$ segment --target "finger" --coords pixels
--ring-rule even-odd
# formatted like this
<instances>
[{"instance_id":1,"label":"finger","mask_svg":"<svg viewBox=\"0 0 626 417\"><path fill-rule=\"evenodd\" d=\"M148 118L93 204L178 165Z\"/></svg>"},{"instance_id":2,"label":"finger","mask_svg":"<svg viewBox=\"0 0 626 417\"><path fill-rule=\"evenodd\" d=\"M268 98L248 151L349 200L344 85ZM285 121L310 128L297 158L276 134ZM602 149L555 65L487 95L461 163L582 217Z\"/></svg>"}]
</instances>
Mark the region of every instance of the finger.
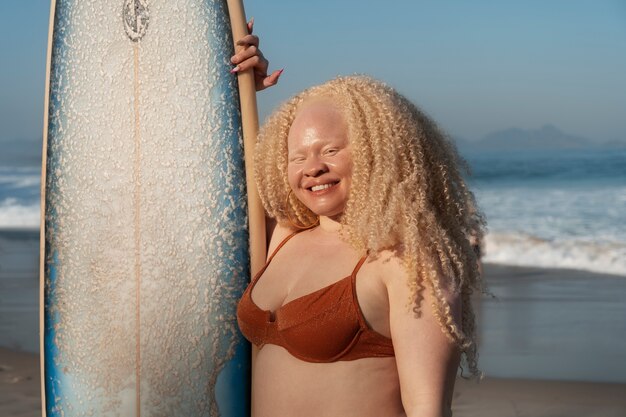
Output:
<instances>
[{"instance_id":1,"label":"finger","mask_svg":"<svg viewBox=\"0 0 626 417\"><path fill-rule=\"evenodd\" d=\"M253 67L255 73L259 76L265 77L267 76L267 72L269 65L269 61L261 54L257 55L258 59L254 64Z\"/></svg>"},{"instance_id":2,"label":"finger","mask_svg":"<svg viewBox=\"0 0 626 417\"><path fill-rule=\"evenodd\" d=\"M253 30L254 21L254 17L250 17L252 18L247 22L247 27L249 35L250 34L252 34Z\"/></svg>"},{"instance_id":3,"label":"finger","mask_svg":"<svg viewBox=\"0 0 626 417\"><path fill-rule=\"evenodd\" d=\"M236 65L231 71L231 73L236 72L241 72L253 68L255 69L255 72L260 72L262 75L264 70L265 72L267 68L267 60L263 59L257 55L256 55Z\"/></svg>"},{"instance_id":4,"label":"finger","mask_svg":"<svg viewBox=\"0 0 626 417\"><path fill-rule=\"evenodd\" d=\"M258 36L249 34L237 41L236 45L241 46L253 46L251 45L258 47L260 42Z\"/></svg>"},{"instance_id":5,"label":"finger","mask_svg":"<svg viewBox=\"0 0 626 417\"><path fill-rule=\"evenodd\" d=\"M230 58L233 64L243 63L242 62L253 57L254 56L258 56L263 57L262 52L258 50L256 46L250 46L245 49L239 52Z\"/></svg>"},{"instance_id":6,"label":"finger","mask_svg":"<svg viewBox=\"0 0 626 417\"><path fill-rule=\"evenodd\" d=\"M284 70L284 68L279 70L275 71L270 75L268 77L264 78L262 82L263 88L267 88L277 84L278 81L280 77Z\"/></svg>"}]
</instances>

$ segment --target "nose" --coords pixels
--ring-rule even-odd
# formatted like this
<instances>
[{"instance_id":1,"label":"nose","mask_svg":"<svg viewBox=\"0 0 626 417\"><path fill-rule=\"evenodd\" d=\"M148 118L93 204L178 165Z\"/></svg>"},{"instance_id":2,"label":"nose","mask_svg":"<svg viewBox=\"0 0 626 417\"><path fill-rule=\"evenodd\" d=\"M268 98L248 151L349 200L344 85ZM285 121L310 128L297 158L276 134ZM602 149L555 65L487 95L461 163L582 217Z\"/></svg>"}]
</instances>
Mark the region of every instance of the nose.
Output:
<instances>
[{"instance_id":1,"label":"nose","mask_svg":"<svg viewBox=\"0 0 626 417\"><path fill-rule=\"evenodd\" d=\"M323 162L320 158L314 156L307 158L306 163L303 170L304 175L308 177L316 177L328 171L328 167Z\"/></svg>"}]
</instances>

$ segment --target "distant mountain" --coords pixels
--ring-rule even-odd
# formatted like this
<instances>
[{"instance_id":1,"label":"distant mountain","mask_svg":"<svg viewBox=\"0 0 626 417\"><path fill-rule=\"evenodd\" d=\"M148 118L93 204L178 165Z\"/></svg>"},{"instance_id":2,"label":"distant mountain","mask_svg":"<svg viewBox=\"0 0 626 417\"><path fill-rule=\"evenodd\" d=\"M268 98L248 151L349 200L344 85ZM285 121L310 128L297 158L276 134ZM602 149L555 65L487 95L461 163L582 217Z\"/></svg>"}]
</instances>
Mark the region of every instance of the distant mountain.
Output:
<instances>
[{"instance_id":1,"label":"distant mountain","mask_svg":"<svg viewBox=\"0 0 626 417\"><path fill-rule=\"evenodd\" d=\"M493 150L516 150L561 149L584 148L594 145L590 140L585 138L568 134L551 125L545 125L539 129L528 130L516 128L512 128L491 133L485 136L480 142L481 146Z\"/></svg>"},{"instance_id":2,"label":"distant mountain","mask_svg":"<svg viewBox=\"0 0 626 417\"><path fill-rule=\"evenodd\" d=\"M598 148L617 148L626 147L626 142L617 140L614 140L600 144L587 138L566 133L554 126L548 124L538 129L529 129L511 128L490 133L481 139L476 141L469 141L462 139L454 139L458 147L461 152L486 151L507 151L530 150L552 150L575 149Z\"/></svg>"},{"instance_id":3,"label":"distant mountain","mask_svg":"<svg viewBox=\"0 0 626 417\"><path fill-rule=\"evenodd\" d=\"M37 166L41 165L42 140L13 139L15 140L0 140L0 166L9 166L13 167L22 166Z\"/></svg>"}]
</instances>

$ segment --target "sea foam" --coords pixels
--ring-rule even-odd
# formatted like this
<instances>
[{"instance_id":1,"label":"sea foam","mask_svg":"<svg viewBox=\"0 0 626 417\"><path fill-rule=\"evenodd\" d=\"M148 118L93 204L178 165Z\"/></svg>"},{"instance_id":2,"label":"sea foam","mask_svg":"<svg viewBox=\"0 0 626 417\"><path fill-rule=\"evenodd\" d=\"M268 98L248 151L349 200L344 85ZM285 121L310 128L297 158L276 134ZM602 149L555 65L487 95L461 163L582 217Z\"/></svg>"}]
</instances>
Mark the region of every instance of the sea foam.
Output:
<instances>
[{"instance_id":1,"label":"sea foam","mask_svg":"<svg viewBox=\"0 0 626 417\"><path fill-rule=\"evenodd\" d=\"M548 239L528 234L516 233L496 233L488 233L485 239L485 251L484 262L523 266L533 266L553 268L567 268L591 271L626 276L626 245L622 242L600 239L587 239L579 238L563 239Z\"/></svg>"},{"instance_id":2,"label":"sea foam","mask_svg":"<svg viewBox=\"0 0 626 417\"><path fill-rule=\"evenodd\" d=\"M30 228L34 229L39 228L40 222L40 203L28 204L22 204L15 198L9 197L0 202L0 228Z\"/></svg>"}]
</instances>

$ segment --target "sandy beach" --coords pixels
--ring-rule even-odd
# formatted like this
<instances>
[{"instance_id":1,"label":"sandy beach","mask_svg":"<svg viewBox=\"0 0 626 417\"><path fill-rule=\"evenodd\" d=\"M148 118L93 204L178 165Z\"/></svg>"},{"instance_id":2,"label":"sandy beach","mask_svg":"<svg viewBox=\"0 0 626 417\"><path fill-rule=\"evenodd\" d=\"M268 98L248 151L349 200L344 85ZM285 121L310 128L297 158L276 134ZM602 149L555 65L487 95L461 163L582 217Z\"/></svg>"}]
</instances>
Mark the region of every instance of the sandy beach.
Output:
<instances>
[{"instance_id":1,"label":"sandy beach","mask_svg":"<svg viewBox=\"0 0 626 417\"><path fill-rule=\"evenodd\" d=\"M41 416L40 377L39 358L37 354L15 351L4 348L0 348L0 415L4 417L22 417Z\"/></svg>"},{"instance_id":2,"label":"sandy beach","mask_svg":"<svg viewBox=\"0 0 626 417\"><path fill-rule=\"evenodd\" d=\"M486 378L479 383L457 380L453 403L454 417L622 417L626 415L626 384L594 383L491 378Z\"/></svg>"},{"instance_id":3,"label":"sandy beach","mask_svg":"<svg viewBox=\"0 0 626 417\"><path fill-rule=\"evenodd\" d=\"M480 366L489 377L626 383L626 277L578 270L525 267L486 264L484 275L489 288L495 298L483 296L476 305L479 338Z\"/></svg>"},{"instance_id":4,"label":"sandy beach","mask_svg":"<svg viewBox=\"0 0 626 417\"><path fill-rule=\"evenodd\" d=\"M626 417L626 335L624 331L626 312L626 277L571 270L485 264L485 278L495 298L487 296L477 298L476 308L480 327L480 352L479 365L487 376L479 383L458 378L453 407L455 417L583 417ZM38 342L38 233L34 231L0 231L0 417L41 416Z\"/></svg>"}]
</instances>

